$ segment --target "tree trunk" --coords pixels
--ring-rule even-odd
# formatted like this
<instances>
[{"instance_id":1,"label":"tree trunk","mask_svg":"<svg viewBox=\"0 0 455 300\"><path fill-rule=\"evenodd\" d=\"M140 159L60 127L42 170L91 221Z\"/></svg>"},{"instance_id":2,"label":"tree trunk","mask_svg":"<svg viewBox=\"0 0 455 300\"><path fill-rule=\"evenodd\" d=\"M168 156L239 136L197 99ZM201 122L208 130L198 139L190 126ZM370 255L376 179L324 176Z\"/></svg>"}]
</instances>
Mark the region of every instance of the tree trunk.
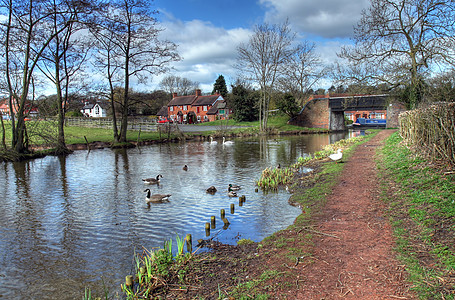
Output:
<instances>
[{"instance_id":1,"label":"tree trunk","mask_svg":"<svg viewBox=\"0 0 455 300\"><path fill-rule=\"evenodd\" d=\"M2 113L0 111L0 119L2 130L2 146L3 150L7 151L6 140L6 135L5 128L4 124L3 117Z\"/></svg>"},{"instance_id":2,"label":"tree trunk","mask_svg":"<svg viewBox=\"0 0 455 300\"><path fill-rule=\"evenodd\" d=\"M56 154L64 154L69 152L68 148L66 147L64 131L64 126L65 118L63 106L64 105L63 100L61 87L60 80L60 72L59 68L60 62L58 58L58 52L55 60L55 81L57 93L57 100L58 122L58 132L56 150Z\"/></svg>"}]
</instances>

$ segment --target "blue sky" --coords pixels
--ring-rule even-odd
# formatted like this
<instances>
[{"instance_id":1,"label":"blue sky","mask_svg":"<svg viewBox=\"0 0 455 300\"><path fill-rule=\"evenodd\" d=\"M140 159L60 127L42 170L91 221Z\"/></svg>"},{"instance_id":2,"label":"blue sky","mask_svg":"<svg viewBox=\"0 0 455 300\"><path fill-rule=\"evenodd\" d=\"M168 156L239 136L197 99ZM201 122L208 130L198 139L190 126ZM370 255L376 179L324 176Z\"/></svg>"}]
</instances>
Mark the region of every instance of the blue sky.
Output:
<instances>
[{"instance_id":1,"label":"blue sky","mask_svg":"<svg viewBox=\"0 0 455 300\"><path fill-rule=\"evenodd\" d=\"M221 74L226 78L228 86L238 77L238 71L233 67L237 54L237 48L240 43L246 43L253 31L255 25L263 23L278 24L288 19L292 28L301 39L316 43L316 49L322 60L328 63L334 62L341 46L349 43L353 32L353 26L359 21L362 9L368 8L369 0L223 0L154 0L154 6L159 12L158 19L165 29L163 36L179 45L178 50L183 60L173 65L175 69L171 75L181 76L200 83L200 87L203 92L210 92L217 77ZM148 89L152 90L159 88L159 83L162 77L155 77ZM331 82L321 82L320 87L327 88Z\"/></svg>"}]
</instances>

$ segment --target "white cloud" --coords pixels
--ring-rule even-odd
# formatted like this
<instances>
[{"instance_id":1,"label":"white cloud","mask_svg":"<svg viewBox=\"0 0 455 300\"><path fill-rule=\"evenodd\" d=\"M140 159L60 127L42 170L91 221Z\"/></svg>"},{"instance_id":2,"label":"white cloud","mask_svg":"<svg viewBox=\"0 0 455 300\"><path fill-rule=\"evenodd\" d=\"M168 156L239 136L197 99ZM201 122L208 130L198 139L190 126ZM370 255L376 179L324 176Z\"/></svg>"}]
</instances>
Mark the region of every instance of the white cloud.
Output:
<instances>
[{"instance_id":1,"label":"white cloud","mask_svg":"<svg viewBox=\"0 0 455 300\"><path fill-rule=\"evenodd\" d=\"M291 25L296 31L325 38L344 38L352 36L353 31L353 27L359 20L361 15L361 11L368 6L369 0L322 0L318 1L298 0L259 0L267 9L265 20L270 23L279 23L289 19Z\"/></svg>"},{"instance_id":2,"label":"white cloud","mask_svg":"<svg viewBox=\"0 0 455 300\"><path fill-rule=\"evenodd\" d=\"M234 78L236 70L233 68L237 55L237 48L240 43L248 41L251 32L247 29L238 28L227 30L223 28L216 27L209 22L205 22L200 20L194 20L185 22L173 19L169 22L161 23L166 29L163 33L163 37L168 39L179 45L178 51L183 60L172 65L176 70L172 73L178 76L187 78L201 83L201 88L205 92L211 92L214 83L216 79L220 74L226 78ZM154 85L158 84L163 76L154 79Z\"/></svg>"}]
</instances>

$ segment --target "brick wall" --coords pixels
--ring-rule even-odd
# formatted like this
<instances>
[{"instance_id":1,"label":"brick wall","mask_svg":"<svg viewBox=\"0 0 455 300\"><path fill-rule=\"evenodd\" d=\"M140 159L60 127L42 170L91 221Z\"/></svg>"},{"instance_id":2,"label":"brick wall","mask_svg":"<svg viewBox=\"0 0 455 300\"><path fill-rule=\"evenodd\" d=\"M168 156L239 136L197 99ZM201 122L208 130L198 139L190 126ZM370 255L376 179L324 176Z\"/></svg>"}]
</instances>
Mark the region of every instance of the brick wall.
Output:
<instances>
[{"instance_id":1,"label":"brick wall","mask_svg":"<svg viewBox=\"0 0 455 300\"><path fill-rule=\"evenodd\" d=\"M387 123L386 127L389 128L398 128L399 126L398 117L400 113L406 111L406 106L402 103L394 102L396 103L390 103L387 108Z\"/></svg>"},{"instance_id":2,"label":"brick wall","mask_svg":"<svg viewBox=\"0 0 455 300\"><path fill-rule=\"evenodd\" d=\"M328 98L322 99L314 99L306 103L305 107L303 112L289 122L291 125L295 125L303 127L316 128L322 128L329 129L329 117Z\"/></svg>"}]
</instances>

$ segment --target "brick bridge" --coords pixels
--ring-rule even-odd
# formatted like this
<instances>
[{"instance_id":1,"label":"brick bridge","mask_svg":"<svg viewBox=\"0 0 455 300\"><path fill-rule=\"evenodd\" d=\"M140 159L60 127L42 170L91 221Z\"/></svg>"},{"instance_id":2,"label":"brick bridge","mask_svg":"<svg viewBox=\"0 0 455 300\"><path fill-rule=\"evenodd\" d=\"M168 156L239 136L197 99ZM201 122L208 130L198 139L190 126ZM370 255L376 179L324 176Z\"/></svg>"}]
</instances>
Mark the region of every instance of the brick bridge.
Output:
<instances>
[{"instance_id":1,"label":"brick bridge","mask_svg":"<svg viewBox=\"0 0 455 300\"><path fill-rule=\"evenodd\" d=\"M391 103L388 95L367 95L365 96L344 96L340 97L336 96L312 99L305 104L299 115L289 121L289 124L303 127L316 128L324 128L333 131L337 131L346 130L344 115L344 111L370 111L387 110L387 128L398 127L398 114L405 109L403 104L397 103Z\"/></svg>"}]
</instances>

